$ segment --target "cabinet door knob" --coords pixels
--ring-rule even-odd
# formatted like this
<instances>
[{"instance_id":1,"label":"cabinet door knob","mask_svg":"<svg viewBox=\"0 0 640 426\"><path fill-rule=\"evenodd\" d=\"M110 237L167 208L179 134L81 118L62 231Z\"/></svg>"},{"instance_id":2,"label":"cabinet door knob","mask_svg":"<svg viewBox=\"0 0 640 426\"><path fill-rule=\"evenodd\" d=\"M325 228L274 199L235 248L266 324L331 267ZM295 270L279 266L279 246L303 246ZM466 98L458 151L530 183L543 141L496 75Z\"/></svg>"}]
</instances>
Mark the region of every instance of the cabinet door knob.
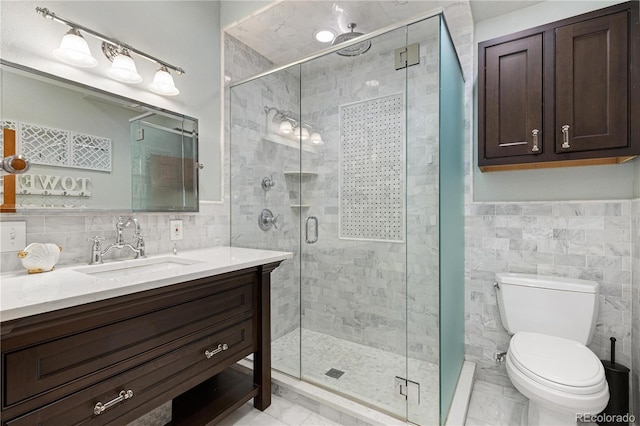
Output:
<instances>
[{"instance_id":1,"label":"cabinet door knob","mask_svg":"<svg viewBox=\"0 0 640 426\"><path fill-rule=\"evenodd\" d=\"M539 152L539 140L538 136L539 134L539 130L537 129L533 129L532 132L533 141L533 145L531 151L534 152Z\"/></svg>"},{"instance_id":2,"label":"cabinet door knob","mask_svg":"<svg viewBox=\"0 0 640 426\"><path fill-rule=\"evenodd\" d=\"M569 132L570 126L568 125L564 125L562 126L563 140L562 147L563 149L567 149L570 148L569 139Z\"/></svg>"},{"instance_id":3,"label":"cabinet door knob","mask_svg":"<svg viewBox=\"0 0 640 426\"><path fill-rule=\"evenodd\" d=\"M133 397L133 390L122 390L119 394L119 396L110 401L103 403L99 402L95 405L94 410L94 415L99 415L109 408L125 400Z\"/></svg>"}]
</instances>

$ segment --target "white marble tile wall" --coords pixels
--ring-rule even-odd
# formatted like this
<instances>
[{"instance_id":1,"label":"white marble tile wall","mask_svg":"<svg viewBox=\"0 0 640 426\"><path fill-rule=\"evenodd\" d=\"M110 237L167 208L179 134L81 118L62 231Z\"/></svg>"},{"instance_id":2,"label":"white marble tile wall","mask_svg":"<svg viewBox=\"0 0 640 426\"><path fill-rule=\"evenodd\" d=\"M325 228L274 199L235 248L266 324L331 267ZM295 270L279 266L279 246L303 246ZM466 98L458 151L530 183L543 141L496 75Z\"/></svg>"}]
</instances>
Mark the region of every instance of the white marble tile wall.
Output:
<instances>
[{"instance_id":1,"label":"white marble tile wall","mask_svg":"<svg viewBox=\"0 0 640 426\"><path fill-rule=\"evenodd\" d=\"M158 213L107 212L101 213L69 213L63 212L44 214L33 213L23 214L1 214L0 221L26 221L27 244L36 242L57 244L63 248L58 265L88 263L91 257L91 243L86 239L96 236L105 237L104 244L114 242L116 237L115 225L118 214L124 217L136 217L139 221L145 240L147 254L151 255L171 252L175 243L170 241L170 230L169 221L173 219L182 219L184 224L184 239L176 242L177 250L184 250L229 245L229 219L228 208L222 204L202 203L199 212L178 214ZM4 272L22 270L22 266L15 252L0 253L0 272ZM118 257L133 258L133 253L125 250L113 251L105 256L105 260ZM133 230L130 226L123 231L125 240L134 243Z\"/></svg>"},{"instance_id":2,"label":"white marble tile wall","mask_svg":"<svg viewBox=\"0 0 640 426\"><path fill-rule=\"evenodd\" d=\"M500 203L470 203L465 225L466 286L466 359L477 363L476 377L485 381L508 386L509 382L504 365L496 366L493 360L494 352L508 350L509 336L501 325L493 284L495 272L520 272L596 280L600 285L600 309L594 337L590 347L600 359L609 358L609 336L615 336L618 341L616 360L628 366L631 361L632 347L631 286L632 256L631 201L590 202Z\"/></svg>"},{"instance_id":3,"label":"white marble tile wall","mask_svg":"<svg viewBox=\"0 0 640 426\"><path fill-rule=\"evenodd\" d=\"M636 199L631 202L632 220L632 234L631 238L632 244L632 290L631 294L632 298L631 309L632 313L632 334L631 351L632 355L631 366L631 392L630 396L631 400L630 407L632 413L636 419L636 424L640 424L640 199Z\"/></svg>"}]
</instances>

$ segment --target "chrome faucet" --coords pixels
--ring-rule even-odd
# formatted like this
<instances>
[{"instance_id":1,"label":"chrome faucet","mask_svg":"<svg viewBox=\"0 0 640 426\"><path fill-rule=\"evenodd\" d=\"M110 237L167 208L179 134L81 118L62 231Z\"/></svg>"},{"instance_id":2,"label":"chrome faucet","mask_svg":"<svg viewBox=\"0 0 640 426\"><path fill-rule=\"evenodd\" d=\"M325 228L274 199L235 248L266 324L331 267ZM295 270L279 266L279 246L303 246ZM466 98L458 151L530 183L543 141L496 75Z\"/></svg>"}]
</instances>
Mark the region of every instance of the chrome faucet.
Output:
<instances>
[{"instance_id":1,"label":"chrome faucet","mask_svg":"<svg viewBox=\"0 0 640 426\"><path fill-rule=\"evenodd\" d=\"M146 257L146 251L145 247L144 236L141 232L140 224L136 218L128 218L125 222L121 216L119 216L115 224L116 230L116 241L102 250L101 243L105 238L97 236L92 238L87 239L92 242L92 251L90 264L103 263L103 256L109 252L112 248L121 249L128 248L136 254L135 258ZM124 242L123 233L124 228L128 227L128 226L133 223L135 227L134 236L136 239L136 244L134 247L132 244Z\"/></svg>"}]
</instances>

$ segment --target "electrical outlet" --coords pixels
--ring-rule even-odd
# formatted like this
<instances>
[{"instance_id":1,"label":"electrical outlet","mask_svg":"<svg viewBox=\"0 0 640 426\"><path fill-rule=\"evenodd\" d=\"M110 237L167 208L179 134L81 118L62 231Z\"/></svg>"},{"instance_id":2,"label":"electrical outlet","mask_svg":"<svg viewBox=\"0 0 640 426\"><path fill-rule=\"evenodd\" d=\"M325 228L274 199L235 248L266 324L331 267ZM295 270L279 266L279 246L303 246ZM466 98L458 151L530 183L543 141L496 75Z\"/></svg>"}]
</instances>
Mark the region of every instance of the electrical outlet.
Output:
<instances>
[{"instance_id":1,"label":"electrical outlet","mask_svg":"<svg viewBox=\"0 0 640 426\"><path fill-rule=\"evenodd\" d=\"M25 248L26 244L26 222L22 221L17 221L15 222L0 222L0 252L10 252L19 251Z\"/></svg>"},{"instance_id":2,"label":"electrical outlet","mask_svg":"<svg viewBox=\"0 0 640 426\"><path fill-rule=\"evenodd\" d=\"M170 238L172 241L175 240L181 240L184 238L183 235L183 221L181 220L171 220L170 223Z\"/></svg>"}]
</instances>

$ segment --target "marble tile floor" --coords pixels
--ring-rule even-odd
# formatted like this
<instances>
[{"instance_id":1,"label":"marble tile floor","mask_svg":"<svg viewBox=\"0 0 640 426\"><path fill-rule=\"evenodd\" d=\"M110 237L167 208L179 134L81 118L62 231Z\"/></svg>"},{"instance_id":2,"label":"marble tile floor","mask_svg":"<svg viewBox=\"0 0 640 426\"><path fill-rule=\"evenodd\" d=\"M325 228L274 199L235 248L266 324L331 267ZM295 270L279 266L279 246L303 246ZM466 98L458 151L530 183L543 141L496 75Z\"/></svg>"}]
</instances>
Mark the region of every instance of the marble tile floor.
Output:
<instances>
[{"instance_id":1,"label":"marble tile floor","mask_svg":"<svg viewBox=\"0 0 640 426\"><path fill-rule=\"evenodd\" d=\"M297 329L272 342L272 367L295 377L299 375L299 366L302 359L302 379L356 400L367 405L400 418L407 418L407 401L395 397L394 376L406 377L420 384L420 405L409 405L408 419L414 423L424 425L438 425L439 407L439 371L437 365L413 359L406 360L404 356L388 352L306 329ZM325 375L332 368L345 372L338 379ZM302 337L303 344L299 345Z\"/></svg>"},{"instance_id":2,"label":"marble tile floor","mask_svg":"<svg viewBox=\"0 0 640 426\"><path fill-rule=\"evenodd\" d=\"M467 414L465 426L511 426L520 424L521 416L527 405L527 399L520 392L513 388L494 384L478 380L475 381ZM596 423L584 422L579 424L582 426L597 426Z\"/></svg>"},{"instance_id":3,"label":"marble tile floor","mask_svg":"<svg viewBox=\"0 0 640 426\"><path fill-rule=\"evenodd\" d=\"M478 380L474 382L466 420L465 426L510 426L520 424L521 415L526 406L527 399L519 392L513 388L498 385L483 381Z\"/></svg>"},{"instance_id":4,"label":"marble tile floor","mask_svg":"<svg viewBox=\"0 0 640 426\"><path fill-rule=\"evenodd\" d=\"M216 425L220 426L318 426L336 426L340 425L304 407L295 404L281 397L272 394L272 405L262 412L254 408L251 401L241 407L226 418L221 422Z\"/></svg>"}]
</instances>

